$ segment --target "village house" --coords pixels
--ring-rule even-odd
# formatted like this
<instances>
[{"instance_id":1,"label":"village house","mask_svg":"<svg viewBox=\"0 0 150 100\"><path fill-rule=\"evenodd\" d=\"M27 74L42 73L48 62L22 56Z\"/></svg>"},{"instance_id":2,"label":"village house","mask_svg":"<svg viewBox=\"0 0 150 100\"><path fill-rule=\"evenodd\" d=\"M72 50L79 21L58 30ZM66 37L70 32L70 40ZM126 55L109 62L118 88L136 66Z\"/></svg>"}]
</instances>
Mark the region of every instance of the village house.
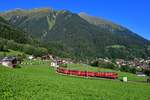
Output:
<instances>
[{"instance_id":1,"label":"village house","mask_svg":"<svg viewBox=\"0 0 150 100\"><path fill-rule=\"evenodd\" d=\"M142 72L137 72L136 75L140 77L146 77L146 75Z\"/></svg>"},{"instance_id":2,"label":"village house","mask_svg":"<svg viewBox=\"0 0 150 100\"><path fill-rule=\"evenodd\" d=\"M150 66L150 61L148 58L147 60L139 58L135 58L135 59L128 61L126 61L122 59L116 59L116 64L120 66L127 66L139 68L150 68L149 64Z\"/></svg>"},{"instance_id":3,"label":"village house","mask_svg":"<svg viewBox=\"0 0 150 100\"><path fill-rule=\"evenodd\" d=\"M55 58L56 57L50 54L47 55L45 55L41 57L41 60L54 60Z\"/></svg>"},{"instance_id":4,"label":"village house","mask_svg":"<svg viewBox=\"0 0 150 100\"><path fill-rule=\"evenodd\" d=\"M56 61L52 61L50 65L51 66L56 68L59 67L59 66Z\"/></svg>"},{"instance_id":5,"label":"village house","mask_svg":"<svg viewBox=\"0 0 150 100\"><path fill-rule=\"evenodd\" d=\"M3 57L5 58L1 59L1 61L0 61L2 65L8 67L13 68L17 67L15 66L21 62L15 57Z\"/></svg>"},{"instance_id":6,"label":"village house","mask_svg":"<svg viewBox=\"0 0 150 100\"><path fill-rule=\"evenodd\" d=\"M50 60L50 59L49 55L44 55L46 56L42 56L41 59L42 60Z\"/></svg>"},{"instance_id":7,"label":"village house","mask_svg":"<svg viewBox=\"0 0 150 100\"><path fill-rule=\"evenodd\" d=\"M116 64L120 66L118 67L123 66L127 65L127 62L123 59L116 59Z\"/></svg>"},{"instance_id":8,"label":"village house","mask_svg":"<svg viewBox=\"0 0 150 100\"><path fill-rule=\"evenodd\" d=\"M33 55L31 55L27 58L30 60L31 60L35 59L35 56Z\"/></svg>"}]
</instances>

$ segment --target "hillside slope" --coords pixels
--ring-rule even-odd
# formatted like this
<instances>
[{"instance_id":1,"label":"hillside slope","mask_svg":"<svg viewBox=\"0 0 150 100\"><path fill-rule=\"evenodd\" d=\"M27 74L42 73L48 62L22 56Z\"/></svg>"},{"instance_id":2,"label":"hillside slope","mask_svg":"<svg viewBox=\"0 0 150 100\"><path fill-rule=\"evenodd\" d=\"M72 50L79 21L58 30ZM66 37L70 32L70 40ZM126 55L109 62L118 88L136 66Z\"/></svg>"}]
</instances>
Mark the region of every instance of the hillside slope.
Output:
<instances>
[{"instance_id":1,"label":"hillside slope","mask_svg":"<svg viewBox=\"0 0 150 100\"><path fill-rule=\"evenodd\" d=\"M20 54L17 52L19 51L23 53L21 54L25 53L30 54L34 54L36 56L41 56L47 54L48 50L45 48L44 48L38 44L37 45L38 41L34 39L33 39L29 33L23 31L19 28L12 25L7 21L1 17L0 18L0 57L5 56L11 56ZM14 54L12 54L12 52L8 49L10 49L14 50Z\"/></svg>"},{"instance_id":2,"label":"hillside slope","mask_svg":"<svg viewBox=\"0 0 150 100\"><path fill-rule=\"evenodd\" d=\"M0 18L0 37L3 38L10 40L13 40L20 43L25 43L29 41L30 39L29 38L29 34L26 33L15 27L14 27L8 22L1 17Z\"/></svg>"},{"instance_id":3,"label":"hillside slope","mask_svg":"<svg viewBox=\"0 0 150 100\"><path fill-rule=\"evenodd\" d=\"M97 26L97 27L101 29L105 29L109 31L111 33L115 34L117 36L118 34L118 36L122 35L123 36L119 38L121 39L122 37L122 39L126 37L126 39L129 38L132 40L125 40L129 42L130 41L132 41L133 44L135 43L133 41L138 41L136 40L141 41L148 43L150 41L148 41L142 37L128 29L122 26L107 20L105 20L105 19L92 16L89 15L85 13L79 13L78 15L82 18L89 22L89 23Z\"/></svg>"},{"instance_id":4,"label":"hillside slope","mask_svg":"<svg viewBox=\"0 0 150 100\"><path fill-rule=\"evenodd\" d=\"M112 45L118 45L125 46L125 52L127 52L127 55L132 56L141 56L145 57L147 55L145 51L145 50L150 43L149 41L141 37L129 30L119 25L113 23L106 20L103 20L89 16L82 14L76 14L69 11L63 10L58 11L51 9L45 8L43 9L23 10L19 9L7 12L2 13L1 16L3 17L15 26L16 26L32 34L33 37L45 43L53 44L60 44L63 48L67 50L66 52L70 55L80 58L85 57L83 58L98 57L105 57L109 55L111 57L109 53L108 47L115 47ZM138 54L132 53L132 49L136 50L133 52L138 52ZM57 52L57 47L56 50ZM132 54L129 53L131 52Z\"/></svg>"}]
</instances>

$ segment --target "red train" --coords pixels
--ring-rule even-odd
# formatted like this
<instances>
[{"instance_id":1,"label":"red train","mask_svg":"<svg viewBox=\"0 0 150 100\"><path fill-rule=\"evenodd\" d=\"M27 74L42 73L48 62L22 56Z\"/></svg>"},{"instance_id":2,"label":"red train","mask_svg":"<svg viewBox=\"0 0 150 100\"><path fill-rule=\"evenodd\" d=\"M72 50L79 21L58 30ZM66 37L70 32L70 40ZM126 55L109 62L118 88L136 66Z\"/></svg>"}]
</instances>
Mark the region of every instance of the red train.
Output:
<instances>
[{"instance_id":1,"label":"red train","mask_svg":"<svg viewBox=\"0 0 150 100\"><path fill-rule=\"evenodd\" d=\"M67 69L60 67L58 69L57 67L57 72L60 73L71 75L81 76L88 77L94 77L103 78L116 79L118 78L118 74L114 72L92 72L86 71L72 70Z\"/></svg>"}]
</instances>

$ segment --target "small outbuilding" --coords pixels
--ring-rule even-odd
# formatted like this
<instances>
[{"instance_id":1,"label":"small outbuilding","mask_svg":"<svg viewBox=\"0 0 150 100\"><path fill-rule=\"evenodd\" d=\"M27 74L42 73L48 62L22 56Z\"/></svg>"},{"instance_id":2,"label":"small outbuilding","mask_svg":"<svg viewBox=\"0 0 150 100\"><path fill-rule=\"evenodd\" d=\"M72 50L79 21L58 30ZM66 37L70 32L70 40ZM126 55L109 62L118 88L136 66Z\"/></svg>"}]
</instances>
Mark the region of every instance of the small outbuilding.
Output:
<instances>
[{"instance_id":1,"label":"small outbuilding","mask_svg":"<svg viewBox=\"0 0 150 100\"><path fill-rule=\"evenodd\" d=\"M30 60L32 60L36 57L34 55L30 55L28 58Z\"/></svg>"},{"instance_id":2,"label":"small outbuilding","mask_svg":"<svg viewBox=\"0 0 150 100\"><path fill-rule=\"evenodd\" d=\"M21 62L15 57L6 57L2 59L1 62L2 65L8 67L13 68L17 67L15 66Z\"/></svg>"},{"instance_id":3,"label":"small outbuilding","mask_svg":"<svg viewBox=\"0 0 150 100\"><path fill-rule=\"evenodd\" d=\"M50 55L45 55L41 57L41 60L50 60L51 59Z\"/></svg>"},{"instance_id":4,"label":"small outbuilding","mask_svg":"<svg viewBox=\"0 0 150 100\"><path fill-rule=\"evenodd\" d=\"M60 66L55 62L51 62L50 66L51 64L51 66L56 68Z\"/></svg>"},{"instance_id":5,"label":"small outbuilding","mask_svg":"<svg viewBox=\"0 0 150 100\"><path fill-rule=\"evenodd\" d=\"M146 77L146 75L145 74L141 72L137 72L136 75L140 77Z\"/></svg>"}]
</instances>

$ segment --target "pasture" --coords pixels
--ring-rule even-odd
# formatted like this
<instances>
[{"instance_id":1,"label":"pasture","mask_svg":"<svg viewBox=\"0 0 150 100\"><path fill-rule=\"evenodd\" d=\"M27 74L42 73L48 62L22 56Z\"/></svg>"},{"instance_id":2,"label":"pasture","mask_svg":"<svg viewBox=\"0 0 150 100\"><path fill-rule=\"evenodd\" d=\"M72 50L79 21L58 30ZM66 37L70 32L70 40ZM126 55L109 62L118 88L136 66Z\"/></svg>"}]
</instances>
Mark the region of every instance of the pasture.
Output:
<instances>
[{"instance_id":1,"label":"pasture","mask_svg":"<svg viewBox=\"0 0 150 100\"><path fill-rule=\"evenodd\" d=\"M29 65L31 64L25 65L26 64L21 65L22 68L11 69L0 66L0 100L150 100L150 84L145 83L141 82L132 82L124 83L118 80L98 79L92 79L77 77L63 75L55 73L55 71L51 66L50 68L49 63L42 63L40 64L35 64ZM120 76L118 77L120 78L125 75L128 76L129 79L133 81L143 81L145 80L132 74L127 73L119 72ZM108 71L108 69L97 69L89 67L88 70L101 71ZM70 65L71 68L78 68L78 65ZM85 69L81 67L80 67L79 68L83 70Z\"/></svg>"},{"instance_id":2,"label":"pasture","mask_svg":"<svg viewBox=\"0 0 150 100\"><path fill-rule=\"evenodd\" d=\"M10 50L9 48L9 52L4 52L0 51L0 56L15 56L25 54L23 53L18 51ZM26 53L25 55L27 55Z\"/></svg>"}]
</instances>

